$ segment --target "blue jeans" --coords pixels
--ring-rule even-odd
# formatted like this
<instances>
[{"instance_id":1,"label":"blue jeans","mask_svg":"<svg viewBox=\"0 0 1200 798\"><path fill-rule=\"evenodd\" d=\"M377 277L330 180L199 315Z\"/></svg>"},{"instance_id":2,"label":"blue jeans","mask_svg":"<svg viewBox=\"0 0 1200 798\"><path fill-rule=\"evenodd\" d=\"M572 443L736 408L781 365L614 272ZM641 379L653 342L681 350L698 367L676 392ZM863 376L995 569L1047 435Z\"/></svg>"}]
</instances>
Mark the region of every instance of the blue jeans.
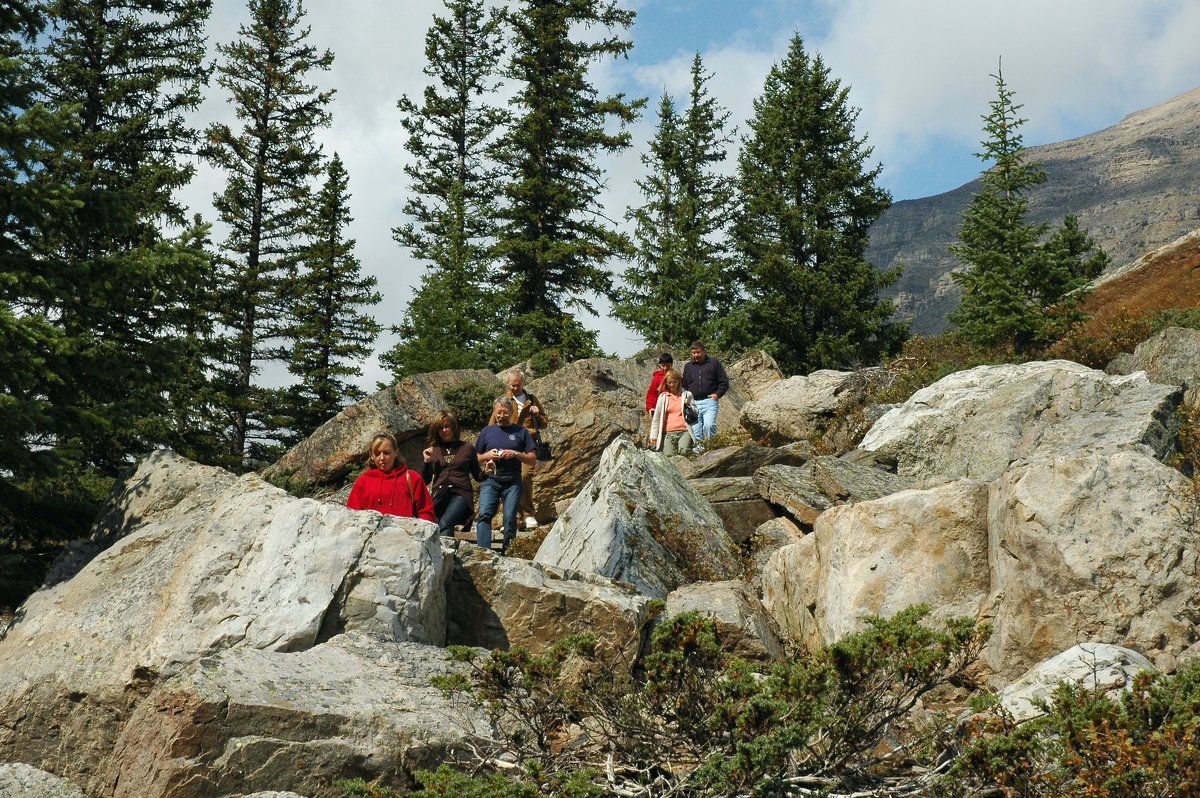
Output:
<instances>
[{"instance_id":1,"label":"blue jeans","mask_svg":"<svg viewBox=\"0 0 1200 798\"><path fill-rule=\"evenodd\" d=\"M454 528L464 522L471 514L471 504L462 495L453 494L449 499L438 516L439 533L444 536L452 537L454 533Z\"/></svg>"},{"instance_id":2,"label":"blue jeans","mask_svg":"<svg viewBox=\"0 0 1200 798\"><path fill-rule=\"evenodd\" d=\"M477 544L482 547L491 549L492 533L491 521L497 509L498 504L503 500L504 535L501 551L505 551L517 532L517 522L522 486L520 479L507 483L501 483L493 477L488 477L480 484L478 519L476 526Z\"/></svg>"},{"instance_id":3,"label":"blue jeans","mask_svg":"<svg viewBox=\"0 0 1200 798\"><path fill-rule=\"evenodd\" d=\"M697 421L691 427L693 437L697 443L713 436L716 432L718 409L718 400L709 398L696 398L694 402L699 414Z\"/></svg>"}]
</instances>

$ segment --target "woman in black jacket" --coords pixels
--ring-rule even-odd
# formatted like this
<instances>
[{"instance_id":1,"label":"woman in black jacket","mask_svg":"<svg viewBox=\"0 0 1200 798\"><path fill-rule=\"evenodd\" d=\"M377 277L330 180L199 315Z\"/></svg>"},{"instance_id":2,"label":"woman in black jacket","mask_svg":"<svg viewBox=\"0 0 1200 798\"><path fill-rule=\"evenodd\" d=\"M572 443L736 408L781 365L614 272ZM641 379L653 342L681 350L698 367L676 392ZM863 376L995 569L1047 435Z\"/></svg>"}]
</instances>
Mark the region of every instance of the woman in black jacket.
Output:
<instances>
[{"instance_id":1,"label":"woman in black jacket","mask_svg":"<svg viewBox=\"0 0 1200 798\"><path fill-rule=\"evenodd\" d=\"M440 533L451 538L457 525L468 529L474 514L472 477L477 481L483 478L477 454L473 446L461 440L458 421L453 413L442 411L437 414L428 429L429 447L423 451L423 476L432 496Z\"/></svg>"}]
</instances>

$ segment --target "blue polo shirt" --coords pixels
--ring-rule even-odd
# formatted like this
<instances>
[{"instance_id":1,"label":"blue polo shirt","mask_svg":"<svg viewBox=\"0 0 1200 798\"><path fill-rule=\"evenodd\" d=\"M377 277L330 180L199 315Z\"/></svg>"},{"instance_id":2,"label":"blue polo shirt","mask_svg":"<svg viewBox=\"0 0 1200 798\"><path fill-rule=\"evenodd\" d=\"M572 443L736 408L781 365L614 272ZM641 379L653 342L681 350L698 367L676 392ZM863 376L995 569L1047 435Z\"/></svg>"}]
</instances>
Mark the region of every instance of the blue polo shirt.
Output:
<instances>
[{"instance_id":1,"label":"blue polo shirt","mask_svg":"<svg viewBox=\"0 0 1200 798\"><path fill-rule=\"evenodd\" d=\"M529 452L535 450L535 442L526 428L518 424L503 426L492 424L483 429L475 442L476 453L482 453L495 449L510 449L519 452ZM495 460L496 467L495 478L502 483L521 479L521 463L515 459Z\"/></svg>"}]
</instances>

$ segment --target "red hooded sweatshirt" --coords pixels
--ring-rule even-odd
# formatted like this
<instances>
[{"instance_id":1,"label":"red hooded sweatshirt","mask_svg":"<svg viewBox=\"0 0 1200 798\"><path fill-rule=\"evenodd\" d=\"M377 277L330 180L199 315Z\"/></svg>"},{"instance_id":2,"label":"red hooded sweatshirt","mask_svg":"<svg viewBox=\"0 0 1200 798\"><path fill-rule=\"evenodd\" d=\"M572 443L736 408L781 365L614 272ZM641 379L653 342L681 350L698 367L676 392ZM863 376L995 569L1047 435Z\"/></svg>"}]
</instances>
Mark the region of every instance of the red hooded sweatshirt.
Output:
<instances>
[{"instance_id":1,"label":"red hooded sweatshirt","mask_svg":"<svg viewBox=\"0 0 1200 798\"><path fill-rule=\"evenodd\" d=\"M387 473L372 467L358 477L347 499L346 507L357 510L375 510L381 513L407 517L415 517L436 523L432 499L425 483L421 476L401 463Z\"/></svg>"}]
</instances>

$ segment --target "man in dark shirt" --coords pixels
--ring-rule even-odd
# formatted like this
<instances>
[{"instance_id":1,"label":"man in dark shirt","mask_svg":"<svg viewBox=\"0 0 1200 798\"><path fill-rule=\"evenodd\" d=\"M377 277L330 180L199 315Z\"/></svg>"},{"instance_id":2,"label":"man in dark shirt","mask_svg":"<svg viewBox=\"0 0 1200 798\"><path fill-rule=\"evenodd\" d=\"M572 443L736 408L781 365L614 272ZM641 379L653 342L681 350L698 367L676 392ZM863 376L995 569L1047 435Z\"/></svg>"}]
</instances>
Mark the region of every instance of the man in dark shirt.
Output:
<instances>
[{"instance_id":1,"label":"man in dark shirt","mask_svg":"<svg viewBox=\"0 0 1200 798\"><path fill-rule=\"evenodd\" d=\"M523 465L532 465L535 460L535 443L527 429L516 422L516 409L514 401L509 396L502 396L494 401L493 423L483 429L476 441L475 448L484 472L488 475L480 485L476 532L478 545L490 549L492 540L492 517L503 500L504 535L501 552L505 552L517 532L517 518L522 488L521 471Z\"/></svg>"},{"instance_id":2,"label":"man in dark shirt","mask_svg":"<svg viewBox=\"0 0 1200 798\"><path fill-rule=\"evenodd\" d=\"M691 346L691 359L684 367L682 376L683 388L692 394L699 414L696 422L692 426L693 435L698 447L702 447L702 441L713 436L716 431L719 399L729 390L728 378L721 363L714 358L708 356L705 346L701 341L692 341Z\"/></svg>"}]
</instances>

